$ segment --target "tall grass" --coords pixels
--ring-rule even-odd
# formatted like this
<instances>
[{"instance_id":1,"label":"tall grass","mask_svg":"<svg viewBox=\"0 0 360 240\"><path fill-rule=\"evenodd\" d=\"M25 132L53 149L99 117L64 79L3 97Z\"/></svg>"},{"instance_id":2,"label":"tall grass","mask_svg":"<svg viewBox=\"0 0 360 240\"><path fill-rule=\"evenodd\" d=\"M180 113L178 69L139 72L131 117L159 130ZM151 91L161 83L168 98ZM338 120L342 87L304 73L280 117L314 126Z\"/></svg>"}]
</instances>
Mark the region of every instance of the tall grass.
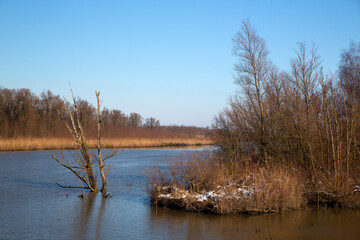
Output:
<instances>
[{"instance_id":1,"label":"tall grass","mask_svg":"<svg viewBox=\"0 0 360 240\"><path fill-rule=\"evenodd\" d=\"M170 147L193 146L209 145L212 144L210 140L206 138L202 137L196 138L122 138L104 139L102 140L104 148L131 148ZM36 150L45 150L68 149L76 149L76 144L74 140L70 138L14 138L12 139L0 139L0 151L13 151ZM88 142L90 148L96 148L97 143L97 139L89 139Z\"/></svg>"},{"instance_id":2,"label":"tall grass","mask_svg":"<svg viewBox=\"0 0 360 240\"><path fill-rule=\"evenodd\" d=\"M259 213L276 212L300 208L305 203L304 194L304 188L299 174L294 171L279 167L272 167L266 170L256 165L247 165L237 166L238 170L235 175L230 171L228 166L224 164L216 156L209 152L203 153L194 153L190 155L185 159L181 159L176 161L170 166L168 171L161 172L159 169L155 169L149 174L150 184L149 193L151 201L156 205L165 206L184 210L215 213L216 214L247 213L255 214Z\"/></svg>"}]
</instances>

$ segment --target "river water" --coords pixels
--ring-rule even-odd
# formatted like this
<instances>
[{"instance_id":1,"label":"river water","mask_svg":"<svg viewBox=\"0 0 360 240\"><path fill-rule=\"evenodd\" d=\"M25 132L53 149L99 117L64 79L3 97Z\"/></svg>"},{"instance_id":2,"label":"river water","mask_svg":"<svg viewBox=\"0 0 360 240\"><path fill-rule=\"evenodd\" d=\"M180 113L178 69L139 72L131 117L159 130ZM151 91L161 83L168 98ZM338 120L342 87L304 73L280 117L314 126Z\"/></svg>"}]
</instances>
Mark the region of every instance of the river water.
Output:
<instances>
[{"instance_id":1,"label":"river water","mask_svg":"<svg viewBox=\"0 0 360 240\"><path fill-rule=\"evenodd\" d=\"M170 161L180 155L185 155L187 151L201 151L202 149L138 149L134 150L124 150L117 156L107 161L113 166L108 176L108 190L113 197L109 199L102 199L100 194L88 194L82 199L77 196L83 192L79 189L64 189L57 186L56 182L65 185L71 185L80 184L78 180L69 172L50 158L54 151L17 152L0 153L0 239L360 239L360 210L323 209L319 210L307 209L279 214L255 216L244 216L240 215L220 216L203 214L153 207L147 202L146 187L147 183L146 170L155 166L165 168ZM67 151L63 155L70 155Z\"/></svg>"}]
</instances>

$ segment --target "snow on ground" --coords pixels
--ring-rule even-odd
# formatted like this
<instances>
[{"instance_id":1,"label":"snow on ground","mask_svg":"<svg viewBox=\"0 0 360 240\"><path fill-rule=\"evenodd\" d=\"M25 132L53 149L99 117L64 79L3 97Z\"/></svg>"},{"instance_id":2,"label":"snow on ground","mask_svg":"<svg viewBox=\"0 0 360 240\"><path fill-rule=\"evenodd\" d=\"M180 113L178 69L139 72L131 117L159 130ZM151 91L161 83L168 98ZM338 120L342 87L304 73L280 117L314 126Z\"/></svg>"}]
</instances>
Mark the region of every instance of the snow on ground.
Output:
<instances>
[{"instance_id":1,"label":"snow on ground","mask_svg":"<svg viewBox=\"0 0 360 240\"><path fill-rule=\"evenodd\" d=\"M212 200L216 200L220 198L236 198L236 199L248 197L255 193L255 189L251 188L247 186L242 186L240 187L235 184L231 184L224 186L217 186L216 190L208 191L204 191L200 193L192 192L174 187L167 186L160 189L170 192L166 194L160 194L156 197L162 198L171 199L195 199L200 202L205 201Z\"/></svg>"}]
</instances>

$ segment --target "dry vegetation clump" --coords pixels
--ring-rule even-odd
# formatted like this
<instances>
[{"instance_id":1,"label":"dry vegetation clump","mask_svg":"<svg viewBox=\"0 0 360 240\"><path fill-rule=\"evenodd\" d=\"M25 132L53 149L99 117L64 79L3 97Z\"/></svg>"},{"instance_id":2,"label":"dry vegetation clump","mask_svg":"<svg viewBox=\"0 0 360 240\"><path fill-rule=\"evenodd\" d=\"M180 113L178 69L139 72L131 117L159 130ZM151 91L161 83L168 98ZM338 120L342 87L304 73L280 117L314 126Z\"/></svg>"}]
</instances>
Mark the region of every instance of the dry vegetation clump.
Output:
<instances>
[{"instance_id":1,"label":"dry vegetation clump","mask_svg":"<svg viewBox=\"0 0 360 240\"><path fill-rule=\"evenodd\" d=\"M220 214L248 213L253 214L285 211L300 208L304 203L303 194L304 190L296 174L290 172L280 168L274 168L266 170L256 165L238 166L241 170L234 175L229 170L228 166L221 161L211 152L195 153L190 155L185 159L178 160L165 171L161 171L157 168L149 175L150 185L149 193L151 202L157 206L162 206L184 210Z\"/></svg>"}]
</instances>

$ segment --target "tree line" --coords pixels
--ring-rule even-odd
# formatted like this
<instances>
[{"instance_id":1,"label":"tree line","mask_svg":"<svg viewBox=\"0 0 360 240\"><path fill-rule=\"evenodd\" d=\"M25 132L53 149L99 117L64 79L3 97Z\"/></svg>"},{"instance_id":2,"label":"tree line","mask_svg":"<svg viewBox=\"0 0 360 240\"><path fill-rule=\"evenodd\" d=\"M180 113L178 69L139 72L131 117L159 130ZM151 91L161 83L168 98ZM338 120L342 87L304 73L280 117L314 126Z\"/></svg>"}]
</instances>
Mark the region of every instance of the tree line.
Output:
<instances>
[{"instance_id":1,"label":"tree line","mask_svg":"<svg viewBox=\"0 0 360 240\"><path fill-rule=\"evenodd\" d=\"M0 88L0 138L33 137L71 137L63 123L58 116L63 115L66 111L66 105L64 99L49 90L44 91L38 96L26 88L16 89ZM102 115L103 136L110 138L121 137L189 137L206 134L208 130L203 128L183 126L161 126L159 120L153 117L145 118L138 113L133 112L129 114L125 114L121 110L103 108ZM78 98L78 104L80 112L80 120L84 128L85 134L91 138L95 138L97 134L96 129L97 120L96 108L86 100Z\"/></svg>"},{"instance_id":2,"label":"tree line","mask_svg":"<svg viewBox=\"0 0 360 240\"><path fill-rule=\"evenodd\" d=\"M232 97L227 108L217 115L214 122L214 127L213 141L219 146L223 157L232 171L236 171L238 166L246 163L259 164L267 168L274 165L290 166L304 172L310 184L314 185L315 189L325 188L329 192L335 192L342 188L347 191L356 184L360 182L359 176L360 168L360 43L351 43L348 49L343 50L340 59L339 68L336 73L325 73L316 45L309 45L303 42L298 43L298 47L290 61L290 71L282 71L271 62L265 40L260 37L255 29L248 21L244 21L241 29L233 39L233 53L238 61L234 66L235 74L235 83L239 88L239 93Z\"/></svg>"}]
</instances>

